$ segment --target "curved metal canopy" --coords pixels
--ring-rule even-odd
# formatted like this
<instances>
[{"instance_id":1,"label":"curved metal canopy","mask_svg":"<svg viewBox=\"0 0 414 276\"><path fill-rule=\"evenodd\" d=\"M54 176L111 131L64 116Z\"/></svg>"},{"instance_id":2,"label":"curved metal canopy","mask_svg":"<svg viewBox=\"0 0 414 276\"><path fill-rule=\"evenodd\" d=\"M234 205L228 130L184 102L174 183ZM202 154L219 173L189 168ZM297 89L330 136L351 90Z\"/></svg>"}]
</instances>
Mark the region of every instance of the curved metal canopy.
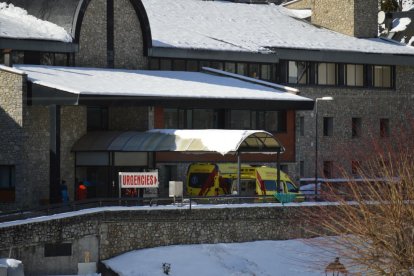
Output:
<instances>
[{"instance_id":1,"label":"curved metal canopy","mask_svg":"<svg viewBox=\"0 0 414 276\"><path fill-rule=\"evenodd\" d=\"M216 152L224 155L230 153L242 152L259 153L272 153L283 152L284 148L276 138L268 132L260 130L228 130L216 129L194 130L154 129L144 132L131 131L123 132L90 132L78 140L73 147L71 151L80 152L100 151L123 152L184 152L195 153Z\"/></svg>"}]
</instances>

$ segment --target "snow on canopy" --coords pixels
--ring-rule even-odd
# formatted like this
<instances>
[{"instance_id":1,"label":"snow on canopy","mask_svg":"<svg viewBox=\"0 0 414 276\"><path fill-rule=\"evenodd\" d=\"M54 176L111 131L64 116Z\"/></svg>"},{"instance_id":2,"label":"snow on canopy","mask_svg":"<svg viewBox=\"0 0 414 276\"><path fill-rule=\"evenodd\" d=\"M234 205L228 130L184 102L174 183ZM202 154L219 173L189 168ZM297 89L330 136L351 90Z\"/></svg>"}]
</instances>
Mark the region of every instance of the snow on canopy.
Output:
<instances>
[{"instance_id":1,"label":"snow on canopy","mask_svg":"<svg viewBox=\"0 0 414 276\"><path fill-rule=\"evenodd\" d=\"M166 47L190 49L202 49L250 52L271 52L270 48L291 48L313 50L353 51L368 53L405 54L414 55L414 49L405 45L399 45L379 38L361 39L344 35L339 33L315 26L308 22L297 18L286 8L272 4L266 5L253 5L223 1L211 1L189 0L172 1L158 0L142 0L148 15L154 47Z\"/></svg>"},{"instance_id":2,"label":"snow on canopy","mask_svg":"<svg viewBox=\"0 0 414 276\"><path fill-rule=\"evenodd\" d=\"M0 2L0 37L6 38L25 39L30 39L51 40L65 42L71 42L72 38L62 27L47 21L41 20L33 16L28 14L26 10L4 2Z\"/></svg>"}]
</instances>

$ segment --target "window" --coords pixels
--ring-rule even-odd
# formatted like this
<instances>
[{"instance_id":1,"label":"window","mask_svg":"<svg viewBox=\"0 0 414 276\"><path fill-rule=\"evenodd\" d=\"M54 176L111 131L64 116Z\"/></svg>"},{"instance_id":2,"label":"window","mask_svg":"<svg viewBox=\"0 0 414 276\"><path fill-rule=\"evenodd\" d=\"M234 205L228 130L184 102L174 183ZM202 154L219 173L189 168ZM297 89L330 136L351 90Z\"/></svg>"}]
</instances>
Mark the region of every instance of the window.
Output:
<instances>
[{"instance_id":1,"label":"window","mask_svg":"<svg viewBox=\"0 0 414 276\"><path fill-rule=\"evenodd\" d=\"M164 128L170 129L185 128L184 123L184 110L168 108L164 109Z\"/></svg>"},{"instance_id":2,"label":"window","mask_svg":"<svg viewBox=\"0 0 414 276\"><path fill-rule=\"evenodd\" d=\"M63 243L61 244L45 244L44 249L44 257L48 257L67 256L72 256L72 244L70 243Z\"/></svg>"},{"instance_id":3,"label":"window","mask_svg":"<svg viewBox=\"0 0 414 276\"><path fill-rule=\"evenodd\" d=\"M286 182L286 187L288 192L291 193L298 193L299 191L299 190L292 182L286 181L285 184Z\"/></svg>"},{"instance_id":4,"label":"window","mask_svg":"<svg viewBox=\"0 0 414 276\"><path fill-rule=\"evenodd\" d=\"M211 67L210 62L208 61L202 60L204 61L200 61L199 63L200 69L201 72L202 67Z\"/></svg>"},{"instance_id":5,"label":"window","mask_svg":"<svg viewBox=\"0 0 414 276\"><path fill-rule=\"evenodd\" d=\"M160 68L160 60L157 58L151 58L150 61L150 70L159 70Z\"/></svg>"},{"instance_id":6,"label":"window","mask_svg":"<svg viewBox=\"0 0 414 276\"><path fill-rule=\"evenodd\" d=\"M390 136L390 130L389 119L383 118L381 119L380 120L380 137L385 138Z\"/></svg>"},{"instance_id":7,"label":"window","mask_svg":"<svg viewBox=\"0 0 414 276\"><path fill-rule=\"evenodd\" d=\"M333 134L333 117L324 117L323 120L323 135L326 136L332 136Z\"/></svg>"},{"instance_id":8,"label":"window","mask_svg":"<svg viewBox=\"0 0 414 276\"><path fill-rule=\"evenodd\" d=\"M271 72L270 65L266 64L262 64L261 66L260 73L260 78L264 80L270 80L271 78Z\"/></svg>"},{"instance_id":9,"label":"window","mask_svg":"<svg viewBox=\"0 0 414 276\"><path fill-rule=\"evenodd\" d=\"M252 129L252 115L250 111L248 110L231 110L230 113L230 128L233 129Z\"/></svg>"},{"instance_id":10,"label":"window","mask_svg":"<svg viewBox=\"0 0 414 276\"><path fill-rule=\"evenodd\" d=\"M297 84L306 84L307 82L307 63L305 62L293 61L289 61L288 66L288 83Z\"/></svg>"},{"instance_id":11,"label":"window","mask_svg":"<svg viewBox=\"0 0 414 276\"><path fill-rule=\"evenodd\" d=\"M211 62L210 67L215 69L222 70L224 69L223 62Z\"/></svg>"},{"instance_id":12,"label":"window","mask_svg":"<svg viewBox=\"0 0 414 276\"><path fill-rule=\"evenodd\" d=\"M173 60L173 70L176 71L185 71L186 69L186 61L184 60L177 59Z\"/></svg>"},{"instance_id":13,"label":"window","mask_svg":"<svg viewBox=\"0 0 414 276\"><path fill-rule=\"evenodd\" d=\"M172 70L172 63L171 59L161 59L160 62L160 70L163 70L168 71Z\"/></svg>"},{"instance_id":14,"label":"window","mask_svg":"<svg viewBox=\"0 0 414 276\"><path fill-rule=\"evenodd\" d=\"M304 169L305 165L304 161L300 161L300 169L299 167L300 173L300 177L304 177Z\"/></svg>"},{"instance_id":15,"label":"window","mask_svg":"<svg viewBox=\"0 0 414 276\"><path fill-rule=\"evenodd\" d=\"M352 118L352 138L360 137L361 135L362 122L361 118Z\"/></svg>"},{"instance_id":16,"label":"window","mask_svg":"<svg viewBox=\"0 0 414 276\"><path fill-rule=\"evenodd\" d=\"M364 84L364 66L362 65L351 64L347 64L345 69L345 73L346 77L345 78L347 87L348 86L358 86L362 87Z\"/></svg>"},{"instance_id":17,"label":"window","mask_svg":"<svg viewBox=\"0 0 414 276\"><path fill-rule=\"evenodd\" d=\"M263 180L265 188L268 191L275 191L276 189L276 181L272 180Z\"/></svg>"},{"instance_id":18,"label":"window","mask_svg":"<svg viewBox=\"0 0 414 276\"><path fill-rule=\"evenodd\" d=\"M87 109L87 130L108 130L108 108L106 107L98 107L88 106Z\"/></svg>"},{"instance_id":19,"label":"window","mask_svg":"<svg viewBox=\"0 0 414 276\"><path fill-rule=\"evenodd\" d=\"M270 132L286 132L287 130L287 118L286 111L264 111L262 112L257 112L257 123L256 125L258 129L263 129Z\"/></svg>"},{"instance_id":20,"label":"window","mask_svg":"<svg viewBox=\"0 0 414 276\"><path fill-rule=\"evenodd\" d=\"M192 113L192 127L190 128L199 129L205 129L214 128L214 110L208 109L194 109ZM189 127L191 126L186 126Z\"/></svg>"},{"instance_id":21,"label":"window","mask_svg":"<svg viewBox=\"0 0 414 276\"><path fill-rule=\"evenodd\" d=\"M376 87L391 88L392 86L392 73L391 66L379 66L375 65L377 66L373 66L373 86Z\"/></svg>"},{"instance_id":22,"label":"window","mask_svg":"<svg viewBox=\"0 0 414 276\"><path fill-rule=\"evenodd\" d=\"M243 75L247 76L247 64L243 63L237 63L237 74Z\"/></svg>"},{"instance_id":23,"label":"window","mask_svg":"<svg viewBox=\"0 0 414 276\"><path fill-rule=\"evenodd\" d=\"M188 71L197 72L198 70L198 62L195 60L187 60L186 70Z\"/></svg>"},{"instance_id":24,"label":"window","mask_svg":"<svg viewBox=\"0 0 414 276\"><path fill-rule=\"evenodd\" d=\"M323 173L325 178L332 178L333 164L333 162L331 161L324 161L323 164Z\"/></svg>"},{"instance_id":25,"label":"window","mask_svg":"<svg viewBox=\"0 0 414 276\"><path fill-rule=\"evenodd\" d=\"M334 63L319 63L317 69L318 67L318 74L317 83L320 85L335 85L336 83L336 64Z\"/></svg>"},{"instance_id":26,"label":"window","mask_svg":"<svg viewBox=\"0 0 414 276\"><path fill-rule=\"evenodd\" d=\"M304 136L304 116L300 116L299 119L299 132L300 136Z\"/></svg>"},{"instance_id":27,"label":"window","mask_svg":"<svg viewBox=\"0 0 414 276\"><path fill-rule=\"evenodd\" d=\"M15 186L15 168L14 166L4 165L0 165L0 189L13 189Z\"/></svg>"},{"instance_id":28,"label":"window","mask_svg":"<svg viewBox=\"0 0 414 276\"><path fill-rule=\"evenodd\" d=\"M355 161L355 160L351 162L351 171L352 175L356 176L360 174L360 161Z\"/></svg>"},{"instance_id":29,"label":"window","mask_svg":"<svg viewBox=\"0 0 414 276\"><path fill-rule=\"evenodd\" d=\"M225 71L228 72L232 73L236 73L236 64L233 62L226 62L225 65Z\"/></svg>"},{"instance_id":30,"label":"window","mask_svg":"<svg viewBox=\"0 0 414 276\"><path fill-rule=\"evenodd\" d=\"M257 64L250 64L249 67L249 74L248 76L252 78L259 78L259 65Z\"/></svg>"}]
</instances>

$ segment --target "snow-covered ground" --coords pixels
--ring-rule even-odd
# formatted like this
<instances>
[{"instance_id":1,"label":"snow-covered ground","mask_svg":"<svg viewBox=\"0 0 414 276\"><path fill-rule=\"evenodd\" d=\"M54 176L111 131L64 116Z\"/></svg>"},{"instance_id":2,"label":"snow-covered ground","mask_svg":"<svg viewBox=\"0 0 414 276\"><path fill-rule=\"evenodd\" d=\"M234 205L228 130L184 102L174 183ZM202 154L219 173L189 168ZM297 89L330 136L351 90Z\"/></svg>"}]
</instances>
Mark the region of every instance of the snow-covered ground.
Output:
<instances>
[{"instance_id":1,"label":"snow-covered ground","mask_svg":"<svg viewBox=\"0 0 414 276\"><path fill-rule=\"evenodd\" d=\"M177 245L132 251L105 261L106 266L123 276L164 276L163 263L169 264L171 269L169 275L191 276L232 275L281 275L285 276L294 275L304 275L308 276L325 275L325 267L337 257L334 253L316 246L321 238L307 240L264 241L224 244Z\"/></svg>"}]
</instances>

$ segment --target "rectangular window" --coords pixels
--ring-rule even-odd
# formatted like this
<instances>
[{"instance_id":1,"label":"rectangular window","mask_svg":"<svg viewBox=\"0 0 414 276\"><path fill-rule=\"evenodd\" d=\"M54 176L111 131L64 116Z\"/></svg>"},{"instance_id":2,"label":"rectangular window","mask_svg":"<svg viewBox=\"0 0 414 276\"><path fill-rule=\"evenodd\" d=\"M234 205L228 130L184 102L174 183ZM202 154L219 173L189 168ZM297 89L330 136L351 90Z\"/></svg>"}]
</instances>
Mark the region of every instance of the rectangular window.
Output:
<instances>
[{"instance_id":1,"label":"rectangular window","mask_svg":"<svg viewBox=\"0 0 414 276\"><path fill-rule=\"evenodd\" d=\"M159 70L160 68L160 59L156 58L151 58L150 61L150 70Z\"/></svg>"},{"instance_id":2,"label":"rectangular window","mask_svg":"<svg viewBox=\"0 0 414 276\"><path fill-rule=\"evenodd\" d=\"M209 61L203 60L199 62L200 70L201 71L203 67L211 67L211 65Z\"/></svg>"},{"instance_id":3,"label":"rectangular window","mask_svg":"<svg viewBox=\"0 0 414 276\"><path fill-rule=\"evenodd\" d=\"M306 84L307 82L307 63L305 62L293 61L289 61L288 66L288 82L294 84Z\"/></svg>"},{"instance_id":4,"label":"rectangular window","mask_svg":"<svg viewBox=\"0 0 414 276\"><path fill-rule=\"evenodd\" d=\"M210 109L194 109L192 113L192 128L197 129L205 129L214 128L214 120L215 122L214 110Z\"/></svg>"},{"instance_id":5,"label":"rectangular window","mask_svg":"<svg viewBox=\"0 0 414 276\"><path fill-rule=\"evenodd\" d=\"M271 78L271 69L270 65L266 64L262 64L260 70L260 78L264 80L270 80Z\"/></svg>"},{"instance_id":6,"label":"rectangular window","mask_svg":"<svg viewBox=\"0 0 414 276\"><path fill-rule=\"evenodd\" d=\"M175 59L174 61L173 59L173 70L176 71L185 71L186 69L186 61L184 60L179 59Z\"/></svg>"},{"instance_id":7,"label":"rectangular window","mask_svg":"<svg viewBox=\"0 0 414 276\"><path fill-rule=\"evenodd\" d=\"M356 161L354 159L351 163L351 171L352 175L356 176L359 175L360 175L360 161Z\"/></svg>"},{"instance_id":8,"label":"rectangular window","mask_svg":"<svg viewBox=\"0 0 414 276\"><path fill-rule=\"evenodd\" d=\"M374 87L391 88L392 86L392 71L391 66L379 66L375 65L377 66L373 66L373 85Z\"/></svg>"},{"instance_id":9,"label":"rectangular window","mask_svg":"<svg viewBox=\"0 0 414 276\"><path fill-rule=\"evenodd\" d=\"M91 131L102 130L108 130L108 108L106 107L100 107L88 106L87 109L87 130Z\"/></svg>"},{"instance_id":10,"label":"rectangular window","mask_svg":"<svg viewBox=\"0 0 414 276\"><path fill-rule=\"evenodd\" d=\"M364 66L362 65L351 64L347 64L345 70L346 78L345 76L347 86L357 86L362 87L364 84Z\"/></svg>"},{"instance_id":11,"label":"rectangular window","mask_svg":"<svg viewBox=\"0 0 414 276\"><path fill-rule=\"evenodd\" d=\"M50 257L67 256L71 256L72 254L72 244L70 243L64 243L60 244L45 244L44 249L44 257Z\"/></svg>"},{"instance_id":12,"label":"rectangular window","mask_svg":"<svg viewBox=\"0 0 414 276\"><path fill-rule=\"evenodd\" d=\"M333 170L333 162L331 161L324 161L323 164L323 173L325 178L332 178L333 172L332 174Z\"/></svg>"},{"instance_id":13,"label":"rectangular window","mask_svg":"<svg viewBox=\"0 0 414 276\"><path fill-rule=\"evenodd\" d=\"M225 65L225 71L228 72L232 73L236 73L236 64L233 62L226 62Z\"/></svg>"},{"instance_id":14,"label":"rectangular window","mask_svg":"<svg viewBox=\"0 0 414 276\"><path fill-rule=\"evenodd\" d=\"M224 69L223 62L211 62L210 66L215 69L222 70Z\"/></svg>"},{"instance_id":15,"label":"rectangular window","mask_svg":"<svg viewBox=\"0 0 414 276\"><path fill-rule=\"evenodd\" d=\"M198 62L195 60L187 60L186 69L188 71L197 72L198 70Z\"/></svg>"},{"instance_id":16,"label":"rectangular window","mask_svg":"<svg viewBox=\"0 0 414 276\"><path fill-rule=\"evenodd\" d=\"M265 111L261 112L257 112L256 125L258 129L263 129L270 132L286 132L287 130L287 118L286 111Z\"/></svg>"},{"instance_id":17,"label":"rectangular window","mask_svg":"<svg viewBox=\"0 0 414 276\"><path fill-rule=\"evenodd\" d=\"M252 128L252 124L251 113L249 110L231 110L230 113L230 128L233 129L250 129Z\"/></svg>"},{"instance_id":18,"label":"rectangular window","mask_svg":"<svg viewBox=\"0 0 414 276\"><path fill-rule=\"evenodd\" d=\"M318 80L317 84L322 85L335 85L336 83L336 64L334 63L319 63L317 68L318 68Z\"/></svg>"},{"instance_id":19,"label":"rectangular window","mask_svg":"<svg viewBox=\"0 0 414 276\"><path fill-rule=\"evenodd\" d=\"M165 108L164 111L164 128L169 129L171 129L184 128L184 110L177 109L171 108Z\"/></svg>"},{"instance_id":20,"label":"rectangular window","mask_svg":"<svg viewBox=\"0 0 414 276\"><path fill-rule=\"evenodd\" d=\"M172 70L172 60L170 59L161 59L160 62L160 70L168 71Z\"/></svg>"},{"instance_id":21,"label":"rectangular window","mask_svg":"<svg viewBox=\"0 0 414 276\"><path fill-rule=\"evenodd\" d=\"M389 119L385 118L381 118L380 121L380 137L385 138L390 136L390 128Z\"/></svg>"},{"instance_id":22,"label":"rectangular window","mask_svg":"<svg viewBox=\"0 0 414 276\"><path fill-rule=\"evenodd\" d=\"M333 136L333 117L324 117L323 120L323 135L326 136Z\"/></svg>"},{"instance_id":23,"label":"rectangular window","mask_svg":"<svg viewBox=\"0 0 414 276\"><path fill-rule=\"evenodd\" d=\"M243 75L247 76L247 64L243 63L237 63L237 74Z\"/></svg>"},{"instance_id":24,"label":"rectangular window","mask_svg":"<svg viewBox=\"0 0 414 276\"><path fill-rule=\"evenodd\" d=\"M259 78L259 68L260 68L258 64L249 64L249 77L254 78Z\"/></svg>"},{"instance_id":25,"label":"rectangular window","mask_svg":"<svg viewBox=\"0 0 414 276\"><path fill-rule=\"evenodd\" d=\"M352 138L356 138L361 136L362 126L362 119L360 118L352 118Z\"/></svg>"},{"instance_id":26,"label":"rectangular window","mask_svg":"<svg viewBox=\"0 0 414 276\"><path fill-rule=\"evenodd\" d=\"M4 165L0 165L0 189L13 189L15 186L15 168L14 166Z\"/></svg>"},{"instance_id":27,"label":"rectangular window","mask_svg":"<svg viewBox=\"0 0 414 276\"><path fill-rule=\"evenodd\" d=\"M304 128L304 116L300 116L299 121L299 130L300 136L304 136L304 131L305 133Z\"/></svg>"}]
</instances>

